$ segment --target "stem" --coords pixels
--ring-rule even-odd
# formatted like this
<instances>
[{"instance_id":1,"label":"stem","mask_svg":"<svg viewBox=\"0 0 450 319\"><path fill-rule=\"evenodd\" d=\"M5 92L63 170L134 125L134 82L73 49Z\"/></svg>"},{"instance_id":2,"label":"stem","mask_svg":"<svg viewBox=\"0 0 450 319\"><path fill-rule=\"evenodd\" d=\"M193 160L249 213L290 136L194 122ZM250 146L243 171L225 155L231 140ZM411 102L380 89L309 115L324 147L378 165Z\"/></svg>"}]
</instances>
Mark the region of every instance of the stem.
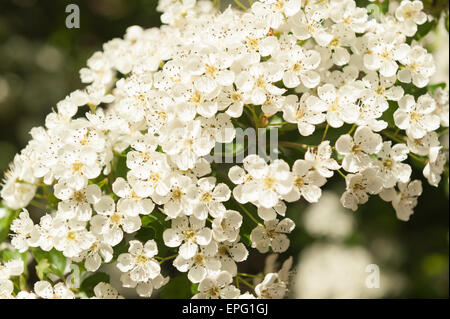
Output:
<instances>
[{"instance_id":1,"label":"stem","mask_svg":"<svg viewBox=\"0 0 450 319\"><path fill-rule=\"evenodd\" d=\"M161 264L168 260L175 258L179 255L177 254L172 255L167 257L155 257L156 259L160 259L159 264Z\"/></svg>"},{"instance_id":2,"label":"stem","mask_svg":"<svg viewBox=\"0 0 450 319\"><path fill-rule=\"evenodd\" d=\"M346 176L343 172L342 174L342 172L339 168L337 171L345 180Z\"/></svg>"},{"instance_id":3,"label":"stem","mask_svg":"<svg viewBox=\"0 0 450 319\"><path fill-rule=\"evenodd\" d=\"M252 126L256 128L256 123L254 123L254 120L251 114L250 115L248 111L245 107L244 110L244 112L248 118L252 125Z\"/></svg>"},{"instance_id":4,"label":"stem","mask_svg":"<svg viewBox=\"0 0 450 319\"><path fill-rule=\"evenodd\" d=\"M390 139L398 143L404 143L404 138L403 140L396 136L397 134L392 135L392 134L385 131L381 132L381 133Z\"/></svg>"},{"instance_id":5,"label":"stem","mask_svg":"<svg viewBox=\"0 0 450 319\"><path fill-rule=\"evenodd\" d=\"M348 132L347 134L351 135L353 133L357 126L355 123Z\"/></svg>"},{"instance_id":6,"label":"stem","mask_svg":"<svg viewBox=\"0 0 450 319\"><path fill-rule=\"evenodd\" d=\"M236 275L241 276L243 276L255 278L259 278L262 276L260 275L256 275L245 273L239 273Z\"/></svg>"},{"instance_id":7,"label":"stem","mask_svg":"<svg viewBox=\"0 0 450 319\"><path fill-rule=\"evenodd\" d=\"M326 137L329 127L329 124L327 124L321 140L322 141L324 141Z\"/></svg>"},{"instance_id":8,"label":"stem","mask_svg":"<svg viewBox=\"0 0 450 319\"><path fill-rule=\"evenodd\" d=\"M412 153L408 153L408 157L409 156L415 160L421 162L425 164L427 164L428 160L423 158L419 157L416 155Z\"/></svg>"},{"instance_id":9,"label":"stem","mask_svg":"<svg viewBox=\"0 0 450 319\"><path fill-rule=\"evenodd\" d=\"M239 7L244 10L245 10L249 9L238 0L234 0L235 4Z\"/></svg>"},{"instance_id":10,"label":"stem","mask_svg":"<svg viewBox=\"0 0 450 319\"><path fill-rule=\"evenodd\" d=\"M288 147L295 148L307 149L316 147L317 146L311 145L303 144L291 142L282 141L278 143L279 145Z\"/></svg>"},{"instance_id":11,"label":"stem","mask_svg":"<svg viewBox=\"0 0 450 319\"><path fill-rule=\"evenodd\" d=\"M441 136L449 131L449 128L448 127L446 128L440 132L438 133L438 137L442 137Z\"/></svg>"},{"instance_id":12,"label":"stem","mask_svg":"<svg viewBox=\"0 0 450 319\"><path fill-rule=\"evenodd\" d=\"M254 286L244 279L239 276L235 277L239 279L238 280L242 281L243 283L249 287L254 290L255 288Z\"/></svg>"},{"instance_id":13,"label":"stem","mask_svg":"<svg viewBox=\"0 0 450 319\"><path fill-rule=\"evenodd\" d=\"M249 107L251 106L247 105L246 106L250 111L252 114L254 123L256 130L259 126L260 128L259 118L256 113L254 109L254 107Z\"/></svg>"},{"instance_id":14,"label":"stem","mask_svg":"<svg viewBox=\"0 0 450 319\"><path fill-rule=\"evenodd\" d=\"M293 123L288 122L286 121L282 121L284 122L275 123L271 123L270 126L287 125L285 124L295 124Z\"/></svg>"},{"instance_id":15,"label":"stem","mask_svg":"<svg viewBox=\"0 0 450 319\"><path fill-rule=\"evenodd\" d=\"M263 227L265 226L260 223L260 221L259 223L256 219L243 205L235 200L236 202L244 212L244 213L248 215L252 221L253 221L259 226Z\"/></svg>"}]
</instances>

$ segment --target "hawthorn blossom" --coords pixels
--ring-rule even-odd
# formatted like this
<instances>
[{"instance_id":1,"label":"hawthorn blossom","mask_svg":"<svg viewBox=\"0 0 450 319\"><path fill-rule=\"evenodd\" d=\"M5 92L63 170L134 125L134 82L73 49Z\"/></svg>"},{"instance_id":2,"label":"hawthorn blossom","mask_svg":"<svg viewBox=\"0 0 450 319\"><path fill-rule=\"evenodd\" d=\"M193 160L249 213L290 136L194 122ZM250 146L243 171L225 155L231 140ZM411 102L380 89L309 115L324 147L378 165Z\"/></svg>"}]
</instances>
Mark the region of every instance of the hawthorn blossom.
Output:
<instances>
[{"instance_id":1,"label":"hawthorn blossom","mask_svg":"<svg viewBox=\"0 0 450 319\"><path fill-rule=\"evenodd\" d=\"M286 251L289 246L290 242L286 234L290 233L295 227L294 223L290 218L285 218L280 221L276 219L264 222L264 227L259 225L253 229L250 235L250 238L252 242L252 247L257 249L260 253L265 253L269 251L270 246L274 252L280 253Z\"/></svg>"},{"instance_id":2,"label":"hawthorn blossom","mask_svg":"<svg viewBox=\"0 0 450 319\"><path fill-rule=\"evenodd\" d=\"M212 233L211 229L205 227L205 220L200 220L193 216L189 217L184 216L172 219L172 227L163 231L163 239L166 246L171 247L179 247L179 252L180 256L186 259L192 258L197 252L199 248L199 245L208 245L211 241L212 237Z\"/></svg>"},{"instance_id":3,"label":"hawthorn blossom","mask_svg":"<svg viewBox=\"0 0 450 319\"><path fill-rule=\"evenodd\" d=\"M421 138L428 132L436 130L440 124L440 120L438 116L433 113L436 107L436 104L434 100L430 95L426 94L419 97L415 103L413 95L406 95L399 100L399 107L394 113L394 120L396 125L401 129L406 130L407 135L413 138Z\"/></svg>"}]
</instances>

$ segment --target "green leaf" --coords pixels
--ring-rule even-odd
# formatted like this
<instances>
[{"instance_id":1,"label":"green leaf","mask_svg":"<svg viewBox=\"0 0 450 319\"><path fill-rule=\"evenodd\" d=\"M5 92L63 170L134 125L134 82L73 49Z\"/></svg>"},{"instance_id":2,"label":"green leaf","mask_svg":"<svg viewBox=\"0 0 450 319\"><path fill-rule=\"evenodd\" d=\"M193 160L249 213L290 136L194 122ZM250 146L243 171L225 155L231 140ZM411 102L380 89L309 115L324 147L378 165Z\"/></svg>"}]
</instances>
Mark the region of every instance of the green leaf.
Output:
<instances>
[{"instance_id":1,"label":"green leaf","mask_svg":"<svg viewBox=\"0 0 450 319\"><path fill-rule=\"evenodd\" d=\"M38 266L42 268L46 265L45 259L49 265L49 270L47 271L56 275L61 278L64 278L64 271L66 267L67 263L67 259L59 250L53 249L47 252L39 248L32 248L32 253L34 257L38 263ZM40 262L43 262L41 266L39 266Z\"/></svg>"},{"instance_id":2,"label":"green leaf","mask_svg":"<svg viewBox=\"0 0 450 319\"><path fill-rule=\"evenodd\" d=\"M198 289L199 283L195 283L191 284L191 294L194 295L198 293L199 291Z\"/></svg>"},{"instance_id":3,"label":"green leaf","mask_svg":"<svg viewBox=\"0 0 450 319\"><path fill-rule=\"evenodd\" d=\"M7 237L10 231L10 226L12 222L16 217L18 215L18 211L13 211L8 208L0 206L0 210L4 210L4 214L5 215L0 218L0 242L4 242Z\"/></svg>"},{"instance_id":4,"label":"green leaf","mask_svg":"<svg viewBox=\"0 0 450 319\"><path fill-rule=\"evenodd\" d=\"M148 240L155 239L156 230L151 226L149 225L150 226L143 227L136 232L135 238L145 244Z\"/></svg>"},{"instance_id":5,"label":"green leaf","mask_svg":"<svg viewBox=\"0 0 450 319\"><path fill-rule=\"evenodd\" d=\"M0 259L5 262L8 261L16 259L21 258L23 259L22 255L16 250L6 249L5 249L0 252Z\"/></svg>"},{"instance_id":6,"label":"green leaf","mask_svg":"<svg viewBox=\"0 0 450 319\"><path fill-rule=\"evenodd\" d=\"M435 90L439 88L444 89L446 88L446 83L444 82L439 83L426 86L428 90L434 93Z\"/></svg>"},{"instance_id":7,"label":"green leaf","mask_svg":"<svg viewBox=\"0 0 450 319\"><path fill-rule=\"evenodd\" d=\"M414 36L413 39L417 40L418 41L424 37L431 31L436 28L437 24L437 20L435 19L434 19L433 20L425 22L424 24L418 26L418 30Z\"/></svg>"},{"instance_id":8,"label":"green leaf","mask_svg":"<svg viewBox=\"0 0 450 319\"><path fill-rule=\"evenodd\" d=\"M160 297L164 299L187 299L192 297L191 284L186 275L182 275L174 278L170 280L168 284L165 286L161 292Z\"/></svg>"},{"instance_id":9,"label":"green leaf","mask_svg":"<svg viewBox=\"0 0 450 319\"><path fill-rule=\"evenodd\" d=\"M43 259L39 261L35 268L36 268L36 273L39 279L41 280L45 280L45 279L51 271L49 261L48 263L48 259Z\"/></svg>"},{"instance_id":10,"label":"green leaf","mask_svg":"<svg viewBox=\"0 0 450 319\"><path fill-rule=\"evenodd\" d=\"M96 285L101 282L109 283L110 281L110 276L107 274L103 272L97 272L83 280L80 286L80 290L87 294L89 297L93 295L93 290Z\"/></svg>"}]
</instances>

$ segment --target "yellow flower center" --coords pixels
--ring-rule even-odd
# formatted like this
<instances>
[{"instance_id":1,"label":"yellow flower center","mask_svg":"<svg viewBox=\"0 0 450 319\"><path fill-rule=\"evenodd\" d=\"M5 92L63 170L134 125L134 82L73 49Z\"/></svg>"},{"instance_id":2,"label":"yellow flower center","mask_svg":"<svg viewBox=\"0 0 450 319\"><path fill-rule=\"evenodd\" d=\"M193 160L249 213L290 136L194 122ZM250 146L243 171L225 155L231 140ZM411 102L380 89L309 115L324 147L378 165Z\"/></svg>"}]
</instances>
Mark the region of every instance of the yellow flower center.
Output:
<instances>
[{"instance_id":1,"label":"yellow flower center","mask_svg":"<svg viewBox=\"0 0 450 319\"><path fill-rule=\"evenodd\" d=\"M205 73L212 78L215 78L218 71L218 70L215 66L207 64L206 65Z\"/></svg>"},{"instance_id":2,"label":"yellow flower center","mask_svg":"<svg viewBox=\"0 0 450 319\"><path fill-rule=\"evenodd\" d=\"M184 234L186 241L194 240L196 236L196 232L194 230L190 229L184 231Z\"/></svg>"},{"instance_id":3,"label":"yellow flower center","mask_svg":"<svg viewBox=\"0 0 450 319\"><path fill-rule=\"evenodd\" d=\"M193 260L195 264L200 265L204 265L204 264L206 260L205 256L202 254L199 254L195 255Z\"/></svg>"},{"instance_id":4,"label":"yellow flower center","mask_svg":"<svg viewBox=\"0 0 450 319\"><path fill-rule=\"evenodd\" d=\"M272 189L273 188L275 183L275 179L271 177L266 177L264 180L264 186L269 189Z\"/></svg>"},{"instance_id":5,"label":"yellow flower center","mask_svg":"<svg viewBox=\"0 0 450 319\"><path fill-rule=\"evenodd\" d=\"M148 259L147 257L143 255L139 255L138 257L137 255L136 261L137 263L142 265L147 263Z\"/></svg>"},{"instance_id":6,"label":"yellow flower center","mask_svg":"<svg viewBox=\"0 0 450 319\"><path fill-rule=\"evenodd\" d=\"M77 191L79 192L75 192L73 198L76 202L81 203L86 202L86 196L84 192L82 191Z\"/></svg>"},{"instance_id":7,"label":"yellow flower center","mask_svg":"<svg viewBox=\"0 0 450 319\"><path fill-rule=\"evenodd\" d=\"M80 162L76 162L72 164L72 166L73 172L77 173L81 173L83 166L84 165Z\"/></svg>"},{"instance_id":8,"label":"yellow flower center","mask_svg":"<svg viewBox=\"0 0 450 319\"><path fill-rule=\"evenodd\" d=\"M200 201L201 199L201 201L206 203L211 201L212 200L212 196L210 192L204 192L201 196Z\"/></svg>"},{"instance_id":9,"label":"yellow flower center","mask_svg":"<svg viewBox=\"0 0 450 319\"><path fill-rule=\"evenodd\" d=\"M67 234L67 239L72 241L76 239L76 232L72 231Z\"/></svg>"},{"instance_id":10,"label":"yellow flower center","mask_svg":"<svg viewBox=\"0 0 450 319\"><path fill-rule=\"evenodd\" d=\"M122 216L120 214L116 213L115 213L111 215L110 218L111 223L118 226L119 225L120 225L122 220Z\"/></svg>"},{"instance_id":11,"label":"yellow flower center","mask_svg":"<svg viewBox=\"0 0 450 319\"><path fill-rule=\"evenodd\" d=\"M177 201L179 201L181 198L183 194L184 193L180 190L182 189L177 188L172 191L172 198Z\"/></svg>"},{"instance_id":12,"label":"yellow flower center","mask_svg":"<svg viewBox=\"0 0 450 319\"><path fill-rule=\"evenodd\" d=\"M301 188L305 183L303 178L301 177L296 177L294 181L294 185L298 188Z\"/></svg>"}]
</instances>

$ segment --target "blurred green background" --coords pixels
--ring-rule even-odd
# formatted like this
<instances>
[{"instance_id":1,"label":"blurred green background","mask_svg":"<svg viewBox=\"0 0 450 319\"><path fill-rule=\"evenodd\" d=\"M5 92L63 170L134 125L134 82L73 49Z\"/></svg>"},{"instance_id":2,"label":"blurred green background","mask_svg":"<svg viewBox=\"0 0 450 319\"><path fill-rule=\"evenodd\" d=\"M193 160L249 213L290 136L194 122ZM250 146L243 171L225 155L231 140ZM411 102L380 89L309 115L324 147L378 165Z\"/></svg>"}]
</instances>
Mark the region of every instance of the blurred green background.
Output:
<instances>
[{"instance_id":1,"label":"blurred green background","mask_svg":"<svg viewBox=\"0 0 450 319\"><path fill-rule=\"evenodd\" d=\"M4 171L16 152L23 148L29 139L29 130L34 126L40 126L51 109L70 92L82 87L77 73L94 52L101 49L103 43L115 37L122 37L127 27L133 25L147 27L160 26L159 15L156 11L156 0L86 0L82 1L44 0L1 0L0 5L0 175ZM355 213L345 210L341 213L352 220L352 228L339 238L325 234L335 228L335 219L316 222L328 224L328 231L321 235L305 225L305 212L309 206L303 201L290 208L288 214L298 226L291 236L292 247L279 260L290 255L294 256L294 268L307 258L300 253L315 243L332 243L350 249L357 247L364 249L381 270L392 274L401 279L390 282L396 287L376 296L405 298L409 297L424 298L448 297L448 254L449 244L448 211L449 205L447 180L443 181L438 189L428 185L418 169L415 177L423 180L424 190L414 214L408 223L398 221L392 207L375 196ZM81 15L81 28L68 30L65 25L65 7L71 3L79 4ZM243 267L246 272L256 272L261 270L262 255L255 253ZM337 194L343 193L344 184L342 180L336 179L325 188ZM342 210L337 203L328 207L331 211ZM291 297L298 297L294 288Z\"/></svg>"}]
</instances>

